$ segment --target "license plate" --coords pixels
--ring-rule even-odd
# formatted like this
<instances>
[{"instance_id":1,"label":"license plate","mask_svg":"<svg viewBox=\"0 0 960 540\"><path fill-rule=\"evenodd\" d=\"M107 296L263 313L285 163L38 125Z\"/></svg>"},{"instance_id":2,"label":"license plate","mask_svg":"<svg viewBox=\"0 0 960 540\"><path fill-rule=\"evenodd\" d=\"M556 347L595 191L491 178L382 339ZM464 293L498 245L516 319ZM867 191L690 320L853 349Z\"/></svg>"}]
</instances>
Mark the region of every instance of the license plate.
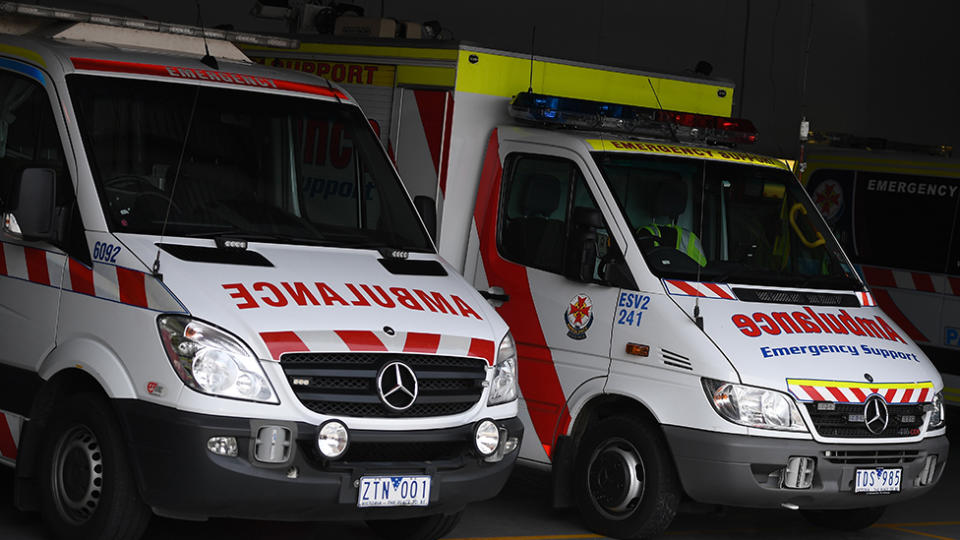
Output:
<instances>
[{"instance_id":1,"label":"license plate","mask_svg":"<svg viewBox=\"0 0 960 540\"><path fill-rule=\"evenodd\" d=\"M358 507L424 506L429 504L431 481L431 476L420 475L422 476L366 476L360 478L358 498Z\"/></svg>"},{"instance_id":2,"label":"license plate","mask_svg":"<svg viewBox=\"0 0 960 540\"><path fill-rule=\"evenodd\" d=\"M856 469L855 493L884 493L899 492L901 488L902 468L886 468L879 467L868 469Z\"/></svg>"}]
</instances>

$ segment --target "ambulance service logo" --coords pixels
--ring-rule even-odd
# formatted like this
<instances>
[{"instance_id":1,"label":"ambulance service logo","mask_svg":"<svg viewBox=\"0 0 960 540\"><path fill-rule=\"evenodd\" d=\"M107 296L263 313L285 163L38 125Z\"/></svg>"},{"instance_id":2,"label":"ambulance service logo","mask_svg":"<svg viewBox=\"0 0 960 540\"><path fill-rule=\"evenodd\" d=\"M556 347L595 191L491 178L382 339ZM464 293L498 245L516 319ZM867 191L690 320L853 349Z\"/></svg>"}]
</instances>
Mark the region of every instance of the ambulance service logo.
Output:
<instances>
[{"instance_id":1,"label":"ambulance service logo","mask_svg":"<svg viewBox=\"0 0 960 540\"><path fill-rule=\"evenodd\" d=\"M571 299L565 314L565 321L568 331L567 335L571 338L577 340L581 340L587 338L586 333L592 324L594 317L592 310L592 302L590 297L584 294L578 294Z\"/></svg>"},{"instance_id":2,"label":"ambulance service logo","mask_svg":"<svg viewBox=\"0 0 960 540\"><path fill-rule=\"evenodd\" d=\"M819 210L823 216L827 221L832 221L837 218L843 209L844 201L842 186L835 180L826 180L817 186L813 193L813 199Z\"/></svg>"}]
</instances>

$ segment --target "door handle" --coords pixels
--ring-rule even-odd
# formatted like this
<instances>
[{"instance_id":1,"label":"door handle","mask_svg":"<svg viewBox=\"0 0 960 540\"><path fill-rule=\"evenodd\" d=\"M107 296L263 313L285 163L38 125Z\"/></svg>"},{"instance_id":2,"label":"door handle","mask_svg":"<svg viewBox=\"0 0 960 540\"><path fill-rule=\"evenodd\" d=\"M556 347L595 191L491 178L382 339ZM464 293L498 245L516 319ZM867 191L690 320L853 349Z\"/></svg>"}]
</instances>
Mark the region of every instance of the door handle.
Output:
<instances>
[{"instance_id":1,"label":"door handle","mask_svg":"<svg viewBox=\"0 0 960 540\"><path fill-rule=\"evenodd\" d=\"M501 307L505 302L509 301L509 297L501 287L492 286L485 290L479 290L478 292L495 308Z\"/></svg>"}]
</instances>

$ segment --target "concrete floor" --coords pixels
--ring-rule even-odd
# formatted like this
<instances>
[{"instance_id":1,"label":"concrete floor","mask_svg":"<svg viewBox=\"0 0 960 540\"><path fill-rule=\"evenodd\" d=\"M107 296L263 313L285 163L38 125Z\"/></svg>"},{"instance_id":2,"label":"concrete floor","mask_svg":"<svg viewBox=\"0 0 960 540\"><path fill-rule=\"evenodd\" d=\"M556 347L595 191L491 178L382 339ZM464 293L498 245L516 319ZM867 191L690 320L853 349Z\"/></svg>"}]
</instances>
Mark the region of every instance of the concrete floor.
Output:
<instances>
[{"instance_id":1,"label":"concrete floor","mask_svg":"<svg viewBox=\"0 0 960 540\"><path fill-rule=\"evenodd\" d=\"M934 491L924 497L891 507L877 526L857 533L841 533L815 528L797 513L785 510L691 509L679 515L665 537L699 539L785 538L796 539L960 539L960 442L954 442L946 474ZM549 506L549 475L532 469L519 468L498 498L470 506L460 524L448 538L463 540L567 540L602 538L585 530L575 511L555 511ZM236 520L215 520L199 523L154 518L146 535L148 539L263 540L280 538L372 540L376 538L362 523L290 523ZM38 513L18 513L12 506L12 470L0 466L0 540L37 540L47 538Z\"/></svg>"}]
</instances>

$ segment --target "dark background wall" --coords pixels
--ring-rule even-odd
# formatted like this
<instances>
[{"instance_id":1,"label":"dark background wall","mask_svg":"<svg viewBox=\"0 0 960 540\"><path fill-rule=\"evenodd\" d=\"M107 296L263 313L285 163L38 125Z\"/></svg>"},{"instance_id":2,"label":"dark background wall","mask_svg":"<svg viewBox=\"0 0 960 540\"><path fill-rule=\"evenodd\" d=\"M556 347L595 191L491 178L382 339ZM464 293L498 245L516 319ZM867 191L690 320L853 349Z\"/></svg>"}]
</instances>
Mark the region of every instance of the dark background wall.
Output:
<instances>
[{"instance_id":1,"label":"dark background wall","mask_svg":"<svg viewBox=\"0 0 960 540\"><path fill-rule=\"evenodd\" d=\"M805 114L814 130L836 131L924 144L949 144L960 149L960 90L960 44L954 32L960 18L960 2L948 0L658 0L459 0L340 0L362 6L371 17L380 15L418 22L437 19L456 38L499 49L529 52L532 28L536 26L536 54L560 58L671 73L690 73L700 59L714 65L713 76L733 81L737 85L736 114L750 118L757 124L762 139L756 150L788 157L797 155L799 122ZM195 0L100 0L92 1L32 0L37 3L95 11L120 13L185 23L197 23ZM279 34L287 31L284 22L254 18L249 13L254 0L199 0L205 24L232 24L238 29Z\"/></svg>"}]
</instances>

